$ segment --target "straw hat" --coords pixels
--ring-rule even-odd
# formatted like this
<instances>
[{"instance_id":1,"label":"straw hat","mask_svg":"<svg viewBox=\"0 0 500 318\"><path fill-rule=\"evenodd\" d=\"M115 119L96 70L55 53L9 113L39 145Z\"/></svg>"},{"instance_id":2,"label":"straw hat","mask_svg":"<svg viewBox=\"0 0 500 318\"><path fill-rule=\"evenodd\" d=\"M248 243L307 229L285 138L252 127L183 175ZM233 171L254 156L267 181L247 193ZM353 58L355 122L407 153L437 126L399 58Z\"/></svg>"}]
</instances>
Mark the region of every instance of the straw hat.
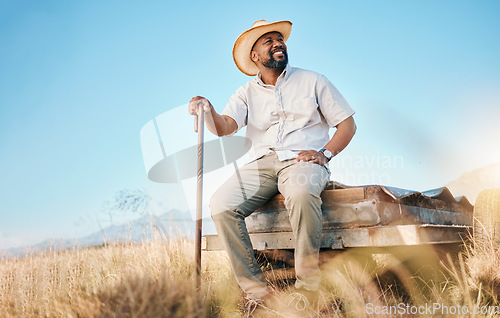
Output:
<instances>
[{"instance_id":1,"label":"straw hat","mask_svg":"<svg viewBox=\"0 0 500 318\"><path fill-rule=\"evenodd\" d=\"M249 30L247 30L240 35L235 42L233 49L233 58L238 69L247 75L252 76L256 75L259 71L255 63L251 60L250 55L251 50L256 41L263 35L270 32L279 32L283 37L285 42L286 42L291 32L292 23L289 21L282 21L271 23L264 20L260 20L255 22Z\"/></svg>"}]
</instances>

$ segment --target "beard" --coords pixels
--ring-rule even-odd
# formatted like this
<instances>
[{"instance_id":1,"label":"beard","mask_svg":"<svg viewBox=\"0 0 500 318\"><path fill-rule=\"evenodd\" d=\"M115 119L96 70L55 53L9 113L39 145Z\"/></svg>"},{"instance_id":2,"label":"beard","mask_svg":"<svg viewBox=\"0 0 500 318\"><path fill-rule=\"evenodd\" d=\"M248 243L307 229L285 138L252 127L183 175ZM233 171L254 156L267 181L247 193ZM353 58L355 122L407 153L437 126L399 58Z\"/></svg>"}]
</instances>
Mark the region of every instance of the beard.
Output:
<instances>
[{"instance_id":1,"label":"beard","mask_svg":"<svg viewBox=\"0 0 500 318\"><path fill-rule=\"evenodd\" d=\"M275 60L273 56L273 52L270 52L269 55L269 59L263 63L263 66L273 69L284 69L286 66L288 62L288 58L287 53L286 51L283 51L284 57L283 59L279 61Z\"/></svg>"}]
</instances>

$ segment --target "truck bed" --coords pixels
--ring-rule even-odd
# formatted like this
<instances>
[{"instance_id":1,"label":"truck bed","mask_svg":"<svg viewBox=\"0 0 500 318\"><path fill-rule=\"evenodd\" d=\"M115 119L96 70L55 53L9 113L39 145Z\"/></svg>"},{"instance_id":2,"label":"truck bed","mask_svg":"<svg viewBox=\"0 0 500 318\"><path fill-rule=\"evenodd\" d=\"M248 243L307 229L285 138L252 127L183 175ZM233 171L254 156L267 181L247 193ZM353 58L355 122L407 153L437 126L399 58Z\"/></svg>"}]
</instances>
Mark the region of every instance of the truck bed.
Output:
<instances>
[{"instance_id":1,"label":"truck bed","mask_svg":"<svg viewBox=\"0 0 500 318\"><path fill-rule=\"evenodd\" d=\"M419 192L377 185L353 187L334 182L330 182L322 194L323 229L321 249L342 249L350 247L382 247L433 244L459 243L463 241L463 234L472 228L473 216L473 207L465 197L455 198L446 187L423 192ZM245 219L254 250L295 249L295 244L282 194L278 194ZM221 250L222 247L216 235L205 235L201 246L206 250Z\"/></svg>"}]
</instances>

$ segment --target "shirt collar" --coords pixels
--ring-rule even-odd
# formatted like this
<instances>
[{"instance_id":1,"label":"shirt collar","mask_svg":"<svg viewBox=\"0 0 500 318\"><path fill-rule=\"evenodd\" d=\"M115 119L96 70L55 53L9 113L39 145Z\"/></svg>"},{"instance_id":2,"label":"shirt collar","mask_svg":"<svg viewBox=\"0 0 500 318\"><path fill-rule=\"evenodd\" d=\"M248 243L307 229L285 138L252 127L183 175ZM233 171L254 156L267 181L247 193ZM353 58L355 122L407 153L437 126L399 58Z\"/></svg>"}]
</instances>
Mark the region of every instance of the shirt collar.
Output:
<instances>
[{"instance_id":1,"label":"shirt collar","mask_svg":"<svg viewBox=\"0 0 500 318\"><path fill-rule=\"evenodd\" d=\"M285 68L278 78L277 83L278 83L281 77L284 77L284 80L287 81L291 73L291 68L289 63L288 62ZM255 80L257 83L258 84L262 86L271 86L273 85L268 85L263 82L262 80L260 71L256 74Z\"/></svg>"},{"instance_id":2,"label":"shirt collar","mask_svg":"<svg viewBox=\"0 0 500 318\"><path fill-rule=\"evenodd\" d=\"M287 63L287 65L284 71L283 70L285 80L289 80L288 79L291 73L291 68L289 63Z\"/></svg>"}]
</instances>

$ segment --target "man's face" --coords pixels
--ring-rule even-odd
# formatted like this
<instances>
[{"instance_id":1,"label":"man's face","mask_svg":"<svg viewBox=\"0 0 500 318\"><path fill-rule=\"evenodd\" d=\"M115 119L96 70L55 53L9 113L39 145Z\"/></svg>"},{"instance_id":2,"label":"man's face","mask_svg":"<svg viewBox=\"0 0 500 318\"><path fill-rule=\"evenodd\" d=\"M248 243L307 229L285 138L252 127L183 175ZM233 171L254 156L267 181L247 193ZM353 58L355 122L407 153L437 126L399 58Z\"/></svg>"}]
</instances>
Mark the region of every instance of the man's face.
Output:
<instances>
[{"instance_id":1,"label":"man's face","mask_svg":"<svg viewBox=\"0 0 500 318\"><path fill-rule=\"evenodd\" d=\"M277 32L271 32L265 34L258 39L255 44L251 52L251 58L257 65L261 64L265 67L273 69L284 69L288 62L287 49L283 38L281 34Z\"/></svg>"}]
</instances>

